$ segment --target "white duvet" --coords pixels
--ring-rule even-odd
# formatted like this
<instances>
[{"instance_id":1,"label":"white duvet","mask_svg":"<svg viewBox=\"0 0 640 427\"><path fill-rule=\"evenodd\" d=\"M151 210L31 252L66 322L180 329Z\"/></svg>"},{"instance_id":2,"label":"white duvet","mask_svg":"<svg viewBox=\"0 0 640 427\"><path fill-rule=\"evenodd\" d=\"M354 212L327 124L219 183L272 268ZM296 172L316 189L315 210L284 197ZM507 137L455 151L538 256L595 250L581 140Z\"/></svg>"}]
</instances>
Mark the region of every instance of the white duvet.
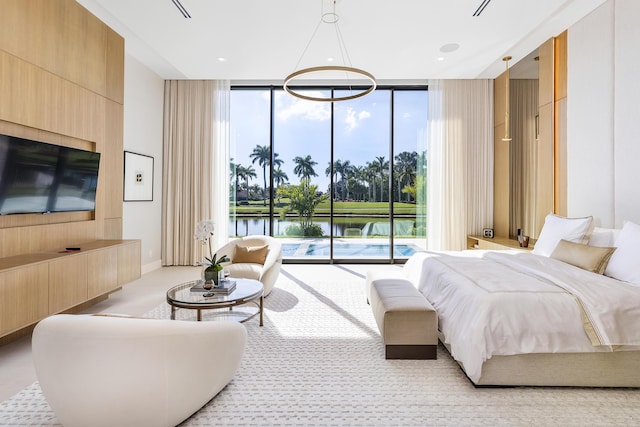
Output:
<instances>
[{"instance_id":1,"label":"white duvet","mask_svg":"<svg viewBox=\"0 0 640 427\"><path fill-rule=\"evenodd\" d=\"M440 329L450 347L452 356L462 364L468 376L475 382L480 378L482 363L495 355L509 355L529 353L554 353L635 350L640 349L640 288L605 276L592 273L553 259L519 251L463 251L459 252L423 252L413 255L405 266L406 274L412 278L419 278L416 285L434 307L438 315Z\"/></svg>"}]
</instances>

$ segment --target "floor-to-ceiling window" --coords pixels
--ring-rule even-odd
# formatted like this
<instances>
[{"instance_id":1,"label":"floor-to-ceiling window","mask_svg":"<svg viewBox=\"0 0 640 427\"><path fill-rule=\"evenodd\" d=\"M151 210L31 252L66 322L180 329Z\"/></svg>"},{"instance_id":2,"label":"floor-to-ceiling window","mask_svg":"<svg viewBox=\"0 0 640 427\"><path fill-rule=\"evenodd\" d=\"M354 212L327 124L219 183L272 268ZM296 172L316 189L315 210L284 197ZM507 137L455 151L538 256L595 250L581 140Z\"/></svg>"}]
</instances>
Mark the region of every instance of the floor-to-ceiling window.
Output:
<instances>
[{"instance_id":1,"label":"floor-to-ceiling window","mask_svg":"<svg viewBox=\"0 0 640 427\"><path fill-rule=\"evenodd\" d=\"M234 87L231 94L231 123L230 208L229 233L231 237L255 234L269 234L282 239L285 261L384 262L403 260L416 251L426 248L425 207L427 88L380 88L365 97L334 103L300 100L275 87ZM345 96L345 88L319 87L298 90L317 96Z\"/></svg>"},{"instance_id":2,"label":"floor-to-ceiling window","mask_svg":"<svg viewBox=\"0 0 640 427\"><path fill-rule=\"evenodd\" d=\"M394 244L394 258L399 259L407 259L413 252L412 248L416 245L423 245L421 249L426 249L426 153L427 91L405 90L395 89L393 93L393 175L392 183L394 198L393 208Z\"/></svg>"}]
</instances>

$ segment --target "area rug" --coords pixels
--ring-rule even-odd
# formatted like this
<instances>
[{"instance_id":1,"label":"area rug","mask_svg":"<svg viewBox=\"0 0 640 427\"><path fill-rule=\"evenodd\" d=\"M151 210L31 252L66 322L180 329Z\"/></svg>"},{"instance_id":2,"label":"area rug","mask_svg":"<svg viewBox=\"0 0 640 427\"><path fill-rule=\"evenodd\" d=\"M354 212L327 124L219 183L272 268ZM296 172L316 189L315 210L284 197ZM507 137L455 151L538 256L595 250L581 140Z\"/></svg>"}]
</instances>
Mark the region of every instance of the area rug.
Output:
<instances>
[{"instance_id":1,"label":"area rug","mask_svg":"<svg viewBox=\"0 0 640 427\"><path fill-rule=\"evenodd\" d=\"M380 336L364 293L364 278L362 272L343 266L287 266L283 269L276 287L266 300L264 326L260 328L256 318L246 322L249 337L247 349L238 373L228 386L198 412L184 422L183 426L398 426L561 425L565 426L604 425L640 425L640 391L635 389L541 388L475 388L443 348L438 347L438 360L430 361L385 360ZM36 383L0 405L0 426L35 425L48 426L59 425ZM170 310L165 303L148 313L149 317L168 318ZM178 317L188 317L194 313L182 309ZM200 363L209 363L205 356Z\"/></svg>"}]
</instances>

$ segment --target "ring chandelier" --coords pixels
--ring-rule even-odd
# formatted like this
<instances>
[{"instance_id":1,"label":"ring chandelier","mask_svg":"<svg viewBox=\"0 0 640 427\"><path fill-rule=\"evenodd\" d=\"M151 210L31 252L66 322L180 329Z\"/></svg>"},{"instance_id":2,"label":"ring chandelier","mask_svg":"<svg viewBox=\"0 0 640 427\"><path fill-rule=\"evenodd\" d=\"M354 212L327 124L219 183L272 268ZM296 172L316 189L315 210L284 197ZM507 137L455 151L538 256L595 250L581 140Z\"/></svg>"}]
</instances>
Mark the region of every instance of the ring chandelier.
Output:
<instances>
[{"instance_id":1,"label":"ring chandelier","mask_svg":"<svg viewBox=\"0 0 640 427\"><path fill-rule=\"evenodd\" d=\"M351 100L364 96L376 90L377 84L373 74L358 68L352 67L348 52L338 25L339 16L335 12L335 0L333 0L333 12L327 13L323 13L319 22L296 65L297 68L315 36L319 27L322 23L334 25L337 40L342 60L345 65L332 65L318 66L301 69L292 73L285 77L283 85L283 89L291 95L304 100L323 102L333 102ZM321 73L323 72L344 72L347 80L350 80L349 75L354 74L365 78L368 82L368 86L358 92L350 94L346 96L336 97L332 96L328 97L319 97L307 95L296 91L290 87L292 81L302 76L307 76L314 73Z\"/></svg>"}]
</instances>

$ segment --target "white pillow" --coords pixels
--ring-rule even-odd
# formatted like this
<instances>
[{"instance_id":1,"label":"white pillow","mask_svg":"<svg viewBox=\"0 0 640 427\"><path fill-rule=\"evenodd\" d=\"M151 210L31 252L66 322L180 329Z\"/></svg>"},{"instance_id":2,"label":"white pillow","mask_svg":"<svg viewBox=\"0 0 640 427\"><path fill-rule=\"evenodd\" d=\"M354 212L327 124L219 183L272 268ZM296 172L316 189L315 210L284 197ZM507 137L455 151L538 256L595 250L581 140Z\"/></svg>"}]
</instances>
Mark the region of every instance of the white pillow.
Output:
<instances>
[{"instance_id":1,"label":"white pillow","mask_svg":"<svg viewBox=\"0 0 640 427\"><path fill-rule=\"evenodd\" d=\"M537 255L550 256L561 239L576 243L586 244L589 240L594 224L592 216L581 218L569 218L563 217L553 214L547 214L543 227L532 252Z\"/></svg>"},{"instance_id":2,"label":"white pillow","mask_svg":"<svg viewBox=\"0 0 640 427\"><path fill-rule=\"evenodd\" d=\"M610 259L604 274L616 279L640 286L640 226L631 222L626 222L615 241L614 247L618 247Z\"/></svg>"},{"instance_id":3,"label":"white pillow","mask_svg":"<svg viewBox=\"0 0 640 427\"><path fill-rule=\"evenodd\" d=\"M609 228L605 228L595 227L589 239L588 246L605 247L610 247L614 245L617 233L620 231L618 230Z\"/></svg>"}]
</instances>

